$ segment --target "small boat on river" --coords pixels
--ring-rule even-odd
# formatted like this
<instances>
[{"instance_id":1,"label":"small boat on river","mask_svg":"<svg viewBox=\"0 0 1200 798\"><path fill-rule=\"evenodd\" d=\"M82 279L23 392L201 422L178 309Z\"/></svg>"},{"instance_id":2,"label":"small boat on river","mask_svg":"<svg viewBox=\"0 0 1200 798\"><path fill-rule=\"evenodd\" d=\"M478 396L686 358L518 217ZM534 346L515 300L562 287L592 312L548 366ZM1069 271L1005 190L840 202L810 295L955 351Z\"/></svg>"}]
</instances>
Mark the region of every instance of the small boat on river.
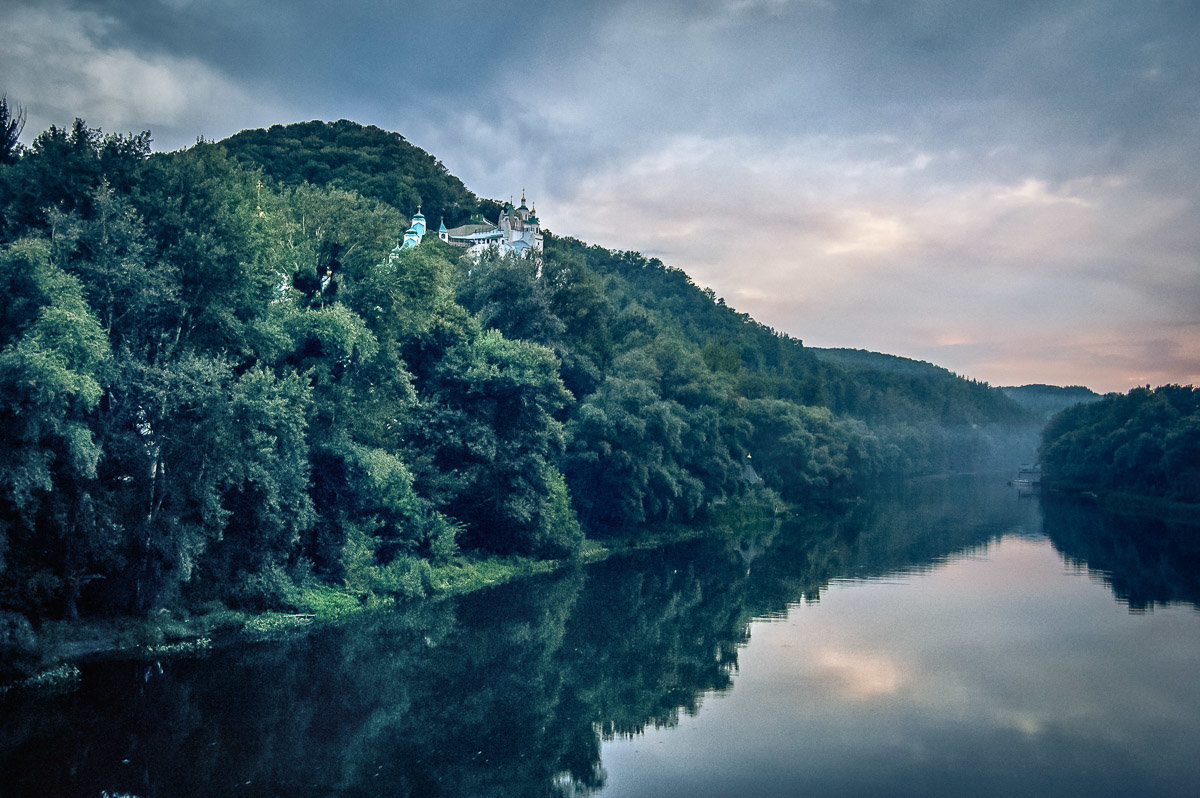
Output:
<instances>
[{"instance_id":1,"label":"small boat on river","mask_svg":"<svg viewBox=\"0 0 1200 798\"><path fill-rule=\"evenodd\" d=\"M1040 467L1035 465L1023 465L1018 468L1017 476L1009 483L1013 486L1025 490L1032 490L1040 487L1041 477Z\"/></svg>"}]
</instances>

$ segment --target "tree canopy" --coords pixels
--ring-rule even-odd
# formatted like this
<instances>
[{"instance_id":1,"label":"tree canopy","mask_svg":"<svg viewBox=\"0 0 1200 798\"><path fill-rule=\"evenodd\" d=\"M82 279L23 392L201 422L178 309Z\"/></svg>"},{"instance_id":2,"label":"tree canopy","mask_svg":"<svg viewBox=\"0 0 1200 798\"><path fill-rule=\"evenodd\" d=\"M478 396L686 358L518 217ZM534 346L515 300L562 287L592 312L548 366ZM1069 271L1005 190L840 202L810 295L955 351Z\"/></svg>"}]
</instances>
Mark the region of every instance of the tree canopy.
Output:
<instances>
[{"instance_id":1,"label":"tree canopy","mask_svg":"<svg viewBox=\"0 0 1200 798\"><path fill-rule=\"evenodd\" d=\"M1043 480L1048 484L1072 490L1131 493L1189 503L1200 503L1200 390L1190 386L1168 385L1156 389L1136 388L1125 394L1109 394L1099 401L1077 405L1056 415L1045 428L1040 456L1044 471Z\"/></svg>"}]
</instances>

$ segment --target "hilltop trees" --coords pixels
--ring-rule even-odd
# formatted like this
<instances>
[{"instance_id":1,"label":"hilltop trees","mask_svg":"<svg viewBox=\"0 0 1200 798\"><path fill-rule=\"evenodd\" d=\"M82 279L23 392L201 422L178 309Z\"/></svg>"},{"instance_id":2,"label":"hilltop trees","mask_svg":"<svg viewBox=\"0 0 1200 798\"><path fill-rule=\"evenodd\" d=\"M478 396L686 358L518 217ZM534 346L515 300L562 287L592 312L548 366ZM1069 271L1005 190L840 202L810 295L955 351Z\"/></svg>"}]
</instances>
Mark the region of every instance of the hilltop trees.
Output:
<instances>
[{"instance_id":1,"label":"hilltop trees","mask_svg":"<svg viewBox=\"0 0 1200 798\"><path fill-rule=\"evenodd\" d=\"M78 121L67 131L52 128L3 170L4 250L0 444L6 453L0 487L0 605L42 616L135 609L216 599L254 608L293 602L297 583L311 577L369 590L423 591L423 563L444 563L463 546L490 552L565 557L583 538L559 464L564 442L562 416L573 399L558 376L558 358L546 345L486 329L457 300L455 266L428 248L388 254L405 222L395 209L353 191L304 183L279 190L208 142L168 156L148 157L148 136L107 136Z\"/></svg>"},{"instance_id":2,"label":"hilltop trees","mask_svg":"<svg viewBox=\"0 0 1200 798\"><path fill-rule=\"evenodd\" d=\"M481 211L480 201L434 157L411 144L398 134L344 120L333 122L314 121L242 131L221 143L234 160L261 170L270 178L287 187L313 186L352 190L364 197L393 205L409 213L420 204L428 219L443 219L450 228L465 223L472 213ZM488 207L489 213L494 218L494 209Z\"/></svg>"}]
</instances>

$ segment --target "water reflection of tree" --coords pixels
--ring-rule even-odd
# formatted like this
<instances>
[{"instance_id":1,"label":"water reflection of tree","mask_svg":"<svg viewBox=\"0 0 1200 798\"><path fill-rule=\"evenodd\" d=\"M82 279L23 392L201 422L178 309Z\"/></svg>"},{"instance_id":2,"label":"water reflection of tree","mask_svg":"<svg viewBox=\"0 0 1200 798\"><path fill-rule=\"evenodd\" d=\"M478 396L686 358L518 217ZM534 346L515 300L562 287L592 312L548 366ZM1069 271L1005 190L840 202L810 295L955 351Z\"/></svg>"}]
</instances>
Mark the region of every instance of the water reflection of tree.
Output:
<instances>
[{"instance_id":1,"label":"water reflection of tree","mask_svg":"<svg viewBox=\"0 0 1200 798\"><path fill-rule=\"evenodd\" d=\"M1057 550L1071 562L1085 566L1104 581L1118 598L1134 610L1140 611L1176 602L1189 603L1200 609L1200 527L1175 524L1155 519L1122 516L1106 512L1094 506L1046 496L1042 501L1046 533Z\"/></svg>"},{"instance_id":2,"label":"water reflection of tree","mask_svg":"<svg viewBox=\"0 0 1200 798\"><path fill-rule=\"evenodd\" d=\"M71 696L38 698L18 712L30 721L17 731L5 727L0 766L14 794L138 794L538 795L586 794L605 783L600 757L601 740L677 723L681 714L695 713L707 693L729 689L753 618L784 612L792 602L816 599L832 579L912 567L985 542L1021 520L1029 506L1003 503L1011 494L976 492L964 516L962 487L933 485L918 496L901 492L835 514L730 526L711 538L445 602L424 603L302 639L215 651L205 658L146 663L110 663L91 666L80 690Z\"/></svg>"}]
</instances>

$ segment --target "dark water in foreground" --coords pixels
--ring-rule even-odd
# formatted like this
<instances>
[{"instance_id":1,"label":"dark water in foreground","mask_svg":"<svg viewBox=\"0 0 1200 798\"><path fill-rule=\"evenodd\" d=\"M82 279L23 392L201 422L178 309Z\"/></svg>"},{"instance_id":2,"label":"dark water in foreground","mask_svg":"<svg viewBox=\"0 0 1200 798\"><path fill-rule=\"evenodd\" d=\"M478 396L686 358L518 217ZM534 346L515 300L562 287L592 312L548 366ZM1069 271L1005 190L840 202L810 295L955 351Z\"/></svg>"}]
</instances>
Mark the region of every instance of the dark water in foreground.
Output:
<instances>
[{"instance_id":1,"label":"dark water in foreground","mask_svg":"<svg viewBox=\"0 0 1200 798\"><path fill-rule=\"evenodd\" d=\"M195 657L86 663L79 689L60 694L13 693L0 700L0 795L493 795L710 796L871 795L1198 795L1200 779L1200 530L1115 519L1085 508L1018 497L999 477L925 482L892 491L839 516L746 526L725 536L375 617L295 640L222 648Z\"/></svg>"}]
</instances>

